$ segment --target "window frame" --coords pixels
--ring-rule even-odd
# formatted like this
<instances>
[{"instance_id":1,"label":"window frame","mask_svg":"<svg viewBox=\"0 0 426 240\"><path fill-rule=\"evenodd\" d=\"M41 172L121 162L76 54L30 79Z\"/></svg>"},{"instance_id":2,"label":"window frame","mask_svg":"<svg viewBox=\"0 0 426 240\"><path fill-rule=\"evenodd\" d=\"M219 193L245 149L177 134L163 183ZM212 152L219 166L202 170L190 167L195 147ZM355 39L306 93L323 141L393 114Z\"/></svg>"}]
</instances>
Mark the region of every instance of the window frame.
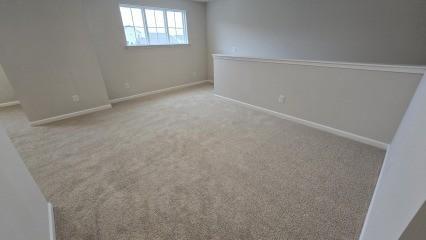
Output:
<instances>
[{"instance_id":1,"label":"window frame","mask_svg":"<svg viewBox=\"0 0 426 240\"><path fill-rule=\"evenodd\" d=\"M118 7L119 16L120 16L121 27L122 33L124 37L125 46L126 48L131 47L165 47L186 46L190 46L190 40L188 30L187 11L183 9L166 8L147 6L143 5L125 4L120 3ZM145 35L147 40L147 44L141 44L129 45L126 37L125 26L124 26L120 8L122 7L129 8L137 8L141 9ZM151 44L148 30L148 26L145 9L152 10L159 10L163 12L164 24L165 31L168 40L168 44L160 43L162 44ZM170 40L169 28L168 24L167 13L168 11L181 12L182 14L184 36L186 39L186 43L171 43ZM134 29L135 28L133 18L132 20Z\"/></svg>"}]
</instances>

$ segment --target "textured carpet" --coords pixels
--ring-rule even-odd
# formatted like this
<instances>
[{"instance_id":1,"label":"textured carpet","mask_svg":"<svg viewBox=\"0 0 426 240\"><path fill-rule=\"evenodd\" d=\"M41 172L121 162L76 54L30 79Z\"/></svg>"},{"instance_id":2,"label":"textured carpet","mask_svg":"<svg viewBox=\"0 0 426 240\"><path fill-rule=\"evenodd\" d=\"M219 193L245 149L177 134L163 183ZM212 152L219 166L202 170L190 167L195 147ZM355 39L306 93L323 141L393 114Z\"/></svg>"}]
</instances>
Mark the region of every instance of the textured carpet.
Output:
<instances>
[{"instance_id":1,"label":"textured carpet","mask_svg":"<svg viewBox=\"0 0 426 240\"><path fill-rule=\"evenodd\" d=\"M55 205L57 240L182 239L352 239L358 238L384 155L384 151L258 112L222 100L212 95L212 86L207 84L169 93L153 96L114 105L113 109L40 127L31 128L19 107L6 108L0 111L0 119L36 181L49 201Z\"/></svg>"}]
</instances>

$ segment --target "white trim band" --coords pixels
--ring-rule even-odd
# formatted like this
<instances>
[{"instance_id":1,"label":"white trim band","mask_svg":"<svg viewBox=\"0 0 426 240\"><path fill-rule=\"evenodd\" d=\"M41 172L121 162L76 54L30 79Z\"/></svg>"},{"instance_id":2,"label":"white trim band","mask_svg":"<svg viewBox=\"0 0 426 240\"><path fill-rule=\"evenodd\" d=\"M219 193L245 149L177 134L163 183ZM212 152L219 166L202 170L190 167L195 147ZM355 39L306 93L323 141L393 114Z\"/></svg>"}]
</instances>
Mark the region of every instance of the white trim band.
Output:
<instances>
[{"instance_id":1,"label":"white trim band","mask_svg":"<svg viewBox=\"0 0 426 240\"><path fill-rule=\"evenodd\" d=\"M387 149L388 144L372 139L361 136L348 132L330 127L320 124L302 119L296 117L281 113L268 109L243 102L230 98L215 94L215 96L219 97L227 101L233 102L252 109L259 111L287 120L307 126L339 136L359 142L376 147L382 149Z\"/></svg>"},{"instance_id":2,"label":"white trim band","mask_svg":"<svg viewBox=\"0 0 426 240\"><path fill-rule=\"evenodd\" d=\"M50 240L56 240L55 222L54 217L54 213L53 206L49 201L48 204L48 211L49 229L49 236Z\"/></svg>"},{"instance_id":3,"label":"white trim band","mask_svg":"<svg viewBox=\"0 0 426 240\"><path fill-rule=\"evenodd\" d=\"M45 124L62 120L79 116L104 110L112 108L111 104L107 104L109 105L105 105L94 108L84 110L72 113L61 115L53 117L40 120L31 122L31 126L37 126Z\"/></svg>"},{"instance_id":4,"label":"white trim band","mask_svg":"<svg viewBox=\"0 0 426 240\"><path fill-rule=\"evenodd\" d=\"M209 82L209 80L204 80L202 81L198 81L176 86L162 89L143 93L125 97L121 98L118 98L110 100L110 103L114 104L117 103L130 100L139 98L152 95L170 91L184 88Z\"/></svg>"},{"instance_id":5,"label":"white trim band","mask_svg":"<svg viewBox=\"0 0 426 240\"><path fill-rule=\"evenodd\" d=\"M18 105L21 103L18 101L11 101L13 102L0 103L0 108L5 107L13 106Z\"/></svg>"},{"instance_id":6,"label":"white trim band","mask_svg":"<svg viewBox=\"0 0 426 240\"><path fill-rule=\"evenodd\" d=\"M254 57L238 56L218 54L213 54L214 59L230 60L250 62L258 62L269 63L286 64L299 65L324 67L339 68L351 69L362 70L379 71L392 72L411 73L416 74L424 74L426 71L426 66L393 65L375 64L357 63L343 62L321 61L304 60L286 59L282 59L264 58Z\"/></svg>"},{"instance_id":7,"label":"white trim band","mask_svg":"<svg viewBox=\"0 0 426 240\"><path fill-rule=\"evenodd\" d=\"M362 228L359 240L361 240L365 239L366 229L371 218L371 215L372 209L377 197L378 191L381 187L379 187L383 184L384 172L383 170L388 168L389 161L389 146L388 146L384 159L384 160L380 169L379 175L378 179L376 183L373 187L374 187L374 191L371 197L369 204L367 213L361 227Z\"/></svg>"}]
</instances>

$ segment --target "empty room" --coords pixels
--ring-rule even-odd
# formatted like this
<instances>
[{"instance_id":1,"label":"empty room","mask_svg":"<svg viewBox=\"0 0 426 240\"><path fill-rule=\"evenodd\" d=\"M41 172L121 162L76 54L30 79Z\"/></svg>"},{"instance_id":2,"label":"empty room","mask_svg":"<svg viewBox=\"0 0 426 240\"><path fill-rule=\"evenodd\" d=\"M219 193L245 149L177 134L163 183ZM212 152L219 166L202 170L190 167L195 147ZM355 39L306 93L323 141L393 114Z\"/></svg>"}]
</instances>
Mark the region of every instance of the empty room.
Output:
<instances>
[{"instance_id":1,"label":"empty room","mask_svg":"<svg viewBox=\"0 0 426 240\"><path fill-rule=\"evenodd\" d=\"M426 0L76 0L0 0L0 240L333 240L425 240L426 234Z\"/></svg>"}]
</instances>

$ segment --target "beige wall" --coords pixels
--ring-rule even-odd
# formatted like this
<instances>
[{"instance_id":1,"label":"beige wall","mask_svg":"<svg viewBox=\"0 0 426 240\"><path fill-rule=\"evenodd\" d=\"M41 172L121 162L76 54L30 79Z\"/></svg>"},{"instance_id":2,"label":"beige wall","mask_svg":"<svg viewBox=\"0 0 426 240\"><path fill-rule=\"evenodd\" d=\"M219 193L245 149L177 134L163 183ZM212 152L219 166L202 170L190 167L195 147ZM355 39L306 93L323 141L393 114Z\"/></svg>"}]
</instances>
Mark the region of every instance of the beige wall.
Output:
<instances>
[{"instance_id":1,"label":"beige wall","mask_svg":"<svg viewBox=\"0 0 426 240\"><path fill-rule=\"evenodd\" d=\"M1 65L0 66L0 104L2 103L6 103L16 101L16 99L14 91Z\"/></svg>"},{"instance_id":2,"label":"beige wall","mask_svg":"<svg viewBox=\"0 0 426 240\"><path fill-rule=\"evenodd\" d=\"M86 22L84 20L82 0L65 1L49 0L21 0L17 1L2 1L0 8L0 60L29 120L34 121L103 105L109 104L107 93L96 56L91 43ZM72 99L72 95L80 95L80 101L74 103Z\"/></svg>"},{"instance_id":3,"label":"beige wall","mask_svg":"<svg viewBox=\"0 0 426 240\"><path fill-rule=\"evenodd\" d=\"M187 14L190 46L184 46L125 47L125 38L123 33L118 0L85 0L85 9L86 17L101 68L102 74L108 90L109 97L113 99L165 88L207 79L206 21L205 8L205 3L194 2L189 0L124 0L119 2L131 4L157 7L172 8L186 10ZM127 83L131 88L126 88Z\"/></svg>"},{"instance_id":4,"label":"beige wall","mask_svg":"<svg viewBox=\"0 0 426 240\"><path fill-rule=\"evenodd\" d=\"M426 8L426 1L421 0L255 0L211 0L207 5L208 38L210 53L235 54L246 56L301 59L336 61L386 63L393 64L426 65L426 20L425 16ZM210 57L210 78L213 73L212 60ZM237 47L234 53L232 47Z\"/></svg>"},{"instance_id":5,"label":"beige wall","mask_svg":"<svg viewBox=\"0 0 426 240\"><path fill-rule=\"evenodd\" d=\"M426 190L425 186L426 178L426 129L425 125L426 121L426 75L425 75L416 92L397 132L388 150L382 169L364 225L360 240L398 239L426 200Z\"/></svg>"},{"instance_id":6,"label":"beige wall","mask_svg":"<svg viewBox=\"0 0 426 240\"><path fill-rule=\"evenodd\" d=\"M325 64L325 66L310 66L294 63L267 62L270 60L252 60L243 58L227 57L216 57L215 62L215 93L223 96L299 118L371 139L384 143L390 143L422 76L421 74L405 73L330 67L335 64ZM279 103L278 99L281 94L286 97L285 103ZM424 70L419 68L419 72Z\"/></svg>"}]
</instances>

